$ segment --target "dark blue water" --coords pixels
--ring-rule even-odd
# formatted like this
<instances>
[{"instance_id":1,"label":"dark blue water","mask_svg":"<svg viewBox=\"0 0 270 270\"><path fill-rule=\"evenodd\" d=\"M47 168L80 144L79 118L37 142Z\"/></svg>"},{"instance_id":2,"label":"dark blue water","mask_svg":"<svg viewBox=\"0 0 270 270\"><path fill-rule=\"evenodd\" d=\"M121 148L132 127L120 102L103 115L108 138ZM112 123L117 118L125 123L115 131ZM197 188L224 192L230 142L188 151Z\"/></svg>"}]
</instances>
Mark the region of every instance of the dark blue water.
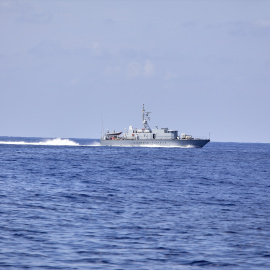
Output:
<instances>
[{"instance_id":1,"label":"dark blue water","mask_svg":"<svg viewBox=\"0 0 270 270\"><path fill-rule=\"evenodd\" d=\"M2 138L0 142L0 269L270 269L270 144L210 143L201 149L157 148L115 148L92 146L96 143L91 140L68 140L60 146L41 138ZM75 141L78 145L72 146Z\"/></svg>"}]
</instances>

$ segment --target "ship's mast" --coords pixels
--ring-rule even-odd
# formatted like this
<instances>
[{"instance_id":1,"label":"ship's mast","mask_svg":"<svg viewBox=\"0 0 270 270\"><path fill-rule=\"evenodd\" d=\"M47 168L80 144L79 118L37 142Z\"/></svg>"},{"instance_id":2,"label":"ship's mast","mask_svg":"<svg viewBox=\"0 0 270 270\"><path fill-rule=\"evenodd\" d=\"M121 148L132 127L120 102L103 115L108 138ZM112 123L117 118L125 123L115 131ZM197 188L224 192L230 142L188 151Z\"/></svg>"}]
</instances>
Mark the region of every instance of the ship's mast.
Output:
<instances>
[{"instance_id":1,"label":"ship's mast","mask_svg":"<svg viewBox=\"0 0 270 270\"><path fill-rule=\"evenodd\" d=\"M150 120L149 114L152 112L145 112L144 105L143 103L142 118L143 122L142 122L144 129L150 130L151 132L151 128L149 126L147 121L151 121Z\"/></svg>"}]
</instances>

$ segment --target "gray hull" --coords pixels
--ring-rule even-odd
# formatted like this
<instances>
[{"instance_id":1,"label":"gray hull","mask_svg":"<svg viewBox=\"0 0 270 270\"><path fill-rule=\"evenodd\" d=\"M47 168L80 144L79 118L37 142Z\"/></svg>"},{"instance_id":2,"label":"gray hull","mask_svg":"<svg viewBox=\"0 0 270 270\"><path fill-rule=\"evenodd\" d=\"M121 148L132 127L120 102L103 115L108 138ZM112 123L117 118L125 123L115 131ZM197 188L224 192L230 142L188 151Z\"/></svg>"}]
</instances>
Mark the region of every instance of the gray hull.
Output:
<instances>
[{"instance_id":1,"label":"gray hull","mask_svg":"<svg viewBox=\"0 0 270 270\"><path fill-rule=\"evenodd\" d=\"M115 140L105 140L101 139L100 141L100 145L102 146L106 146L127 147L170 147L191 148L201 148L211 140L207 139L196 139L184 140L179 139L171 140L154 140L156 139L151 140L147 139L148 140L125 140L121 139Z\"/></svg>"}]
</instances>

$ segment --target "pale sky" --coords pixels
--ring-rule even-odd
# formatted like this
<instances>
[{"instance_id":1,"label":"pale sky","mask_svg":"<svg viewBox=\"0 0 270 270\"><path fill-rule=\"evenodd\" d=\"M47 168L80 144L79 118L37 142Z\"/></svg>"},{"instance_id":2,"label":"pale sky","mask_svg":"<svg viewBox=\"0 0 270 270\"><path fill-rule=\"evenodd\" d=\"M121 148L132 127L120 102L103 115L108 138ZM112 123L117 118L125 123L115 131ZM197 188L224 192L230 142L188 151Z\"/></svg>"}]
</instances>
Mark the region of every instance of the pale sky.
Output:
<instances>
[{"instance_id":1,"label":"pale sky","mask_svg":"<svg viewBox=\"0 0 270 270\"><path fill-rule=\"evenodd\" d=\"M1 121L0 136L58 137L67 138L99 138L102 130L123 131L131 125L141 128L141 112L143 102L148 111L152 111L150 126L166 127L197 136L208 136L210 131L212 141L239 142L270 142L270 1L256 0L214 0L210 1L198 0L151 0L124 1L58 0L0 0L0 116Z\"/></svg>"}]
</instances>

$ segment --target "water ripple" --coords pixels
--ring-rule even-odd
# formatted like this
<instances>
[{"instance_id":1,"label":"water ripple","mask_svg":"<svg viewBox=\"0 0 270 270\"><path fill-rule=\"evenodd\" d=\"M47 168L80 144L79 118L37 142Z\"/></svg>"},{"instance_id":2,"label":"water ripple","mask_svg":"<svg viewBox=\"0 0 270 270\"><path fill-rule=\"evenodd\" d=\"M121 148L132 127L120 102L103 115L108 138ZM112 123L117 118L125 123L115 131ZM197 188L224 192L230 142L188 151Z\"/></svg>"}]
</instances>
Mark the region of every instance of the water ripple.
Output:
<instances>
[{"instance_id":1,"label":"water ripple","mask_svg":"<svg viewBox=\"0 0 270 270\"><path fill-rule=\"evenodd\" d=\"M7 269L248 269L270 269L270 258L269 187L270 171L269 167L270 149L269 144L234 144L212 143L202 149L130 148L85 147L19 144L0 144L0 197L1 203L0 216L0 268ZM75 141L79 144L89 144L86 142Z\"/></svg>"}]
</instances>

